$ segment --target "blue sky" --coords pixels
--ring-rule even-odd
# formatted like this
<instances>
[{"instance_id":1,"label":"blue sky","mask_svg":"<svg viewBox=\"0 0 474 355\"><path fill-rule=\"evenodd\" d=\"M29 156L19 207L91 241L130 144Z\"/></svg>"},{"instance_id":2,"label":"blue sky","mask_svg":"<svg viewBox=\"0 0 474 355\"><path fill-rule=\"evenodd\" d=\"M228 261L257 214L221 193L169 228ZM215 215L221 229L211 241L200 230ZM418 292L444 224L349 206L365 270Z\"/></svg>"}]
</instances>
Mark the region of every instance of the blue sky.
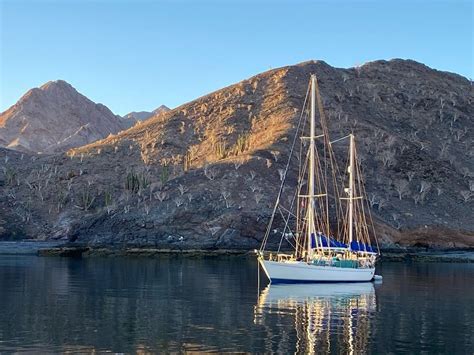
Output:
<instances>
[{"instance_id":1,"label":"blue sky","mask_svg":"<svg viewBox=\"0 0 474 355\"><path fill-rule=\"evenodd\" d=\"M133 110L151 110L163 104L173 107L268 69L318 58L338 67L349 67L375 59L406 58L417 60L437 69L455 72L474 79L473 56L473 6L471 1L300 1L248 1L139 1L86 0L82 1L0 0L0 111L5 110L30 88L38 86L50 80L63 79L94 101L103 103L116 113L122 115Z\"/></svg>"}]
</instances>

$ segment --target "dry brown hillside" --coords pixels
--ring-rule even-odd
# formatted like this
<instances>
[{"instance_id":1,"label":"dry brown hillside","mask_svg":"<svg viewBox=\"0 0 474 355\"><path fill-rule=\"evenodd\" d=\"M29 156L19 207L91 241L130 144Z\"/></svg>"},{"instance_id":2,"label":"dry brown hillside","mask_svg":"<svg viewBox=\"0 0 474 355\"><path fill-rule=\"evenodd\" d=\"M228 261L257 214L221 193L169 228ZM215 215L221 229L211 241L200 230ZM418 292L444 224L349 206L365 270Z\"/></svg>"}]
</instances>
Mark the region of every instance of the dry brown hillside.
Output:
<instances>
[{"instance_id":1,"label":"dry brown hillside","mask_svg":"<svg viewBox=\"0 0 474 355\"><path fill-rule=\"evenodd\" d=\"M380 239L387 246L392 244L446 247L473 247L474 243L472 211L474 183L472 83L460 76L434 70L412 60L374 61L357 68L339 69L317 61L272 70L207 95L103 140L69 151L67 155L40 157L23 156L4 150L0 152L0 159L4 173L0 181L3 219L4 237L12 234L48 238L66 238L95 245L146 246L173 248L255 248L262 238L280 180L280 173L288 157L289 145L303 102L310 74L317 73L332 137L338 138L352 131L357 135L359 154L365 169L367 191ZM292 166L289 179L296 180L296 166ZM335 152L344 155L344 146Z\"/></svg>"}]
</instances>

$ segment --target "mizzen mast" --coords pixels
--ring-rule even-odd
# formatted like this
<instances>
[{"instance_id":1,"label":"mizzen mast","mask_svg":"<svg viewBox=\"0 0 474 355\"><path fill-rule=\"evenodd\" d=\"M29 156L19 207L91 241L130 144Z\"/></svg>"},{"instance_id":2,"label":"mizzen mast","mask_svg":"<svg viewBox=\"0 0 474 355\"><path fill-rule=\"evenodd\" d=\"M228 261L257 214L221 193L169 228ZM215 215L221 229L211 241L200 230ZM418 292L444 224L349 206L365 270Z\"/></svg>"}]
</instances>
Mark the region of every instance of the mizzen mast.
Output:
<instances>
[{"instance_id":1,"label":"mizzen mast","mask_svg":"<svg viewBox=\"0 0 474 355\"><path fill-rule=\"evenodd\" d=\"M348 225L349 231L349 246L353 239L353 223L354 201L354 171L355 173L354 161L355 151L354 136L352 133L349 135L350 139L350 156L349 169L348 167L349 173L349 227Z\"/></svg>"}]
</instances>

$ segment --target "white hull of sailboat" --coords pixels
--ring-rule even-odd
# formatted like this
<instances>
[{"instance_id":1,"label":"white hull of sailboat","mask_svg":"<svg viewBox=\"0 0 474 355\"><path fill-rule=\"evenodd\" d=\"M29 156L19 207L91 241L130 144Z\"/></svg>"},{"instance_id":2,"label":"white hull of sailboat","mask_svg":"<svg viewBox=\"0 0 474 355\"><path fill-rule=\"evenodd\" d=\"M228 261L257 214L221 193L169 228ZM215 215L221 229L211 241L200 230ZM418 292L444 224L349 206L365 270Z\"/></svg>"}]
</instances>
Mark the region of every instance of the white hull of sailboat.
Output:
<instances>
[{"instance_id":1,"label":"white hull of sailboat","mask_svg":"<svg viewBox=\"0 0 474 355\"><path fill-rule=\"evenodd\" d=\"M348 268L325 266L321 266L311 265L304 262L281 262L264 260L260 259L260 263L266 274L272 283L293 283L338 282L366 282L370 281L374 278L375 268Z\"/></svg>"}]
</instances>

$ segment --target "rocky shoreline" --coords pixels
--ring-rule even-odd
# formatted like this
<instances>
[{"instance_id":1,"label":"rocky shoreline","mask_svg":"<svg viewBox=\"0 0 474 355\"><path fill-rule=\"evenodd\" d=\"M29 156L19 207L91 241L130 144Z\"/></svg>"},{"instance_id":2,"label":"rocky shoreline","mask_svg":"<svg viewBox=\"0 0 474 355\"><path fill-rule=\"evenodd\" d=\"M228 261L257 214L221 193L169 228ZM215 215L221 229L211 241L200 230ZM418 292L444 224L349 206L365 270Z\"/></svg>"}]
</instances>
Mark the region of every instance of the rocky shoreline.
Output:
<instances>
[{"instance_id":1,"label":"rocky shoreline","mask_svg":"<svg viewBox=\"0 0 474 355\"><path fill-rule=\"evenodd\" d=\"M99 257L161 257L166 256L199 257L238 256L245 257L250 257L254 255L253 250L237 249L179 249L147 248L125 248L93 247L70 243L60 243L27 241L25 242L0 242L0 255L35 255L43 257L74 257L78 258ZM390 249L382 249L380 260L392 262L427 262L474 263L474 249L438 249L416 248L392 248Z\"/></svg>"}]
</instances>

